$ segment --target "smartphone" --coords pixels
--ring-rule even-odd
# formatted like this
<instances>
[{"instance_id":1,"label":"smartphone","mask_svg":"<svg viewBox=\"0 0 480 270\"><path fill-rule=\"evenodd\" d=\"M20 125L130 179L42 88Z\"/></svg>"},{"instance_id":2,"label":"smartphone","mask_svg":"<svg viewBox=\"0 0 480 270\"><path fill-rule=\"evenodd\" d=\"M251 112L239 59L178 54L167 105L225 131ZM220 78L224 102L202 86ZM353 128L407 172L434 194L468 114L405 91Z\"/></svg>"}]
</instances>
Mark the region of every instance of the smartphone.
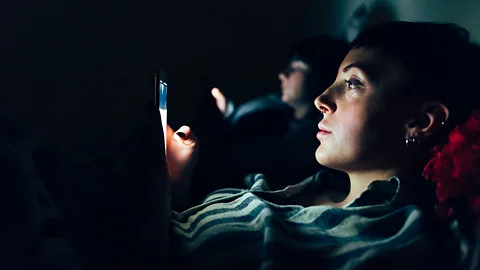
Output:
<instances>
[{"instance_id":1,"label":"smartphone","mask_svg":"<svg viewBox=\"0 0 480 270\"><path fill-rule=\"evenodd\" d=\"M167 79L166 74L163 70L159 70L155 75L155 99L156 105L159 110L161 118L162 126L164 136L165 156L167 148L166 140L167 120Z\"/></svg>"}]
</instances>

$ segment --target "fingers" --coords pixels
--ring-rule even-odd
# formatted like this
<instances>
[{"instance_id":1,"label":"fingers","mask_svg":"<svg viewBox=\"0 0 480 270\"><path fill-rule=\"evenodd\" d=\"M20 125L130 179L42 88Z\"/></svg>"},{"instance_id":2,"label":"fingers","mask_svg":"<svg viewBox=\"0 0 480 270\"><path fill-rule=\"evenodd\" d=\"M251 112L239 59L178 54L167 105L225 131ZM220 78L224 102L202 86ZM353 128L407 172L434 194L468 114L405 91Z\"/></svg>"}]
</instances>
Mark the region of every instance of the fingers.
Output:
<instances>
[{"instance_id":1,"label":"fingers","mask_svg":"<svg viewBox=\"0 0 480 270\"><path fill-rule=\"evenodd\" d=\"M167 144L169 144L171 139L173 139L186 145L190 145L193 146L198 143L198 139L190 127L186 126L184 126L180 127L177 131L174 131L168 124L166 133L167 139Z\"/></svg>"},{"instance_id":2,"label":"fingers","mask_svg":"<svg viewBox=\"0 0 480 270\"><path fill-rule=\"evenodd\" d=\"M211 92L212 96L215 98L217 107L222 114L225 114L226 111L227 101L223 93L217 88L213 88Z\"/></svg>"},{"instance_id":3,"label":"fingers","mask_svg":"<svg viewBox=\"0 0 480 270\"><path fill-rule=\"evenodd\" d=\"M189 126L183 126L177 130L173 136L173 138L187 145L195 145L198 141L198 139Z\"/></svg>"},{"instance_id":4,"label":"fingers","mask_svg":"<svg viewBox=\"0 0 480 270\"><path fill-rule=\"evenodd\" d=\"M213 88L211 92L212 96L216 99L218 100L221 99L225 99L225 98L222 92L217 88Z\"/></svg>"}]
</instances>

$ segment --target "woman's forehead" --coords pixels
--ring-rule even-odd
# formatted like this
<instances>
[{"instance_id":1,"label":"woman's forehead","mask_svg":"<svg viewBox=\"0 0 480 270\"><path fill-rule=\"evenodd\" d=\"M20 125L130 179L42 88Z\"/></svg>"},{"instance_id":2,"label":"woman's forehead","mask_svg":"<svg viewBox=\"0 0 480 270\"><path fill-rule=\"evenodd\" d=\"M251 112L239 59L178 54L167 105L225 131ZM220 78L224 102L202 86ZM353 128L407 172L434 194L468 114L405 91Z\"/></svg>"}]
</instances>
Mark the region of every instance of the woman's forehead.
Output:
<instances>
[{"instance_id":1,"label":"woman's forehead","mask_svg":"<svg viewBox=\"0 0 480 270\"><path fill-rule=\"evenodd\" d=\"M342 63L342 68L344 68L349 65L353 63L357 63L370 66L373 65L378 66L386 64L385 57L382 57L378 51L379 50L367 48L358 48L356 49L351 49L347 55Z\"/></svg>"},{"instance_id":2,"label":"woman's forehead","mask_svg":"<svg viewBox=\"0 0 480 270\"><path fill-rule=\"evenodd\" d=\"M386 56L380 53L378 49L370 48L358 48L356 49L352 49L347 55L341 65L339 72L342 73L348 72L350 69L355 68L359 69L362 72L373 82L381 83L379 82L384 81L386 79L397 79L401 69L401 66L392 59L387 58Z\"/></svg>"}]
</instances>

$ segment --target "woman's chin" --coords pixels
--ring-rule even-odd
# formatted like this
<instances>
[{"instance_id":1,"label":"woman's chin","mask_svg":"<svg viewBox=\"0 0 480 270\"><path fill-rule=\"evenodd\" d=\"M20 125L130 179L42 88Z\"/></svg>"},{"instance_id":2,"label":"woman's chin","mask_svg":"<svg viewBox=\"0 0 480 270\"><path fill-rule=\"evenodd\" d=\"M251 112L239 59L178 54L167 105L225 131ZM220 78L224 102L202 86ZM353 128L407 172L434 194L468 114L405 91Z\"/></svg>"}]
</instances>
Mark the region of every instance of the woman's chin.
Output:
<instances>
[{"instance_id":1,"label":"woman's chin","mask_svg":"<svg viewBox=\"0 0 480 270\"><path fill-rule=\"evenodd\" d=\"M324 164L328 163L328 159L327 161L326 156L325 149L322 149L322 148L321 144L317 149L315 153L315 157L317 161L320 165L327 166Z\"/></svg>"},{"instance_id":2,"label":"woman's chin","mask_svg":"<svg viewBox=\"0 0 480 270\"><path fill-rule=\"evenodd\" d=\"M316 162L325 167L326 167L334 169L335 166L337 162L334 161L337 160L334 155L332 155L331 151L327 151L330 149L326 149L320 145L317 149L315 153Z\"/></svg>"}]
</instances>

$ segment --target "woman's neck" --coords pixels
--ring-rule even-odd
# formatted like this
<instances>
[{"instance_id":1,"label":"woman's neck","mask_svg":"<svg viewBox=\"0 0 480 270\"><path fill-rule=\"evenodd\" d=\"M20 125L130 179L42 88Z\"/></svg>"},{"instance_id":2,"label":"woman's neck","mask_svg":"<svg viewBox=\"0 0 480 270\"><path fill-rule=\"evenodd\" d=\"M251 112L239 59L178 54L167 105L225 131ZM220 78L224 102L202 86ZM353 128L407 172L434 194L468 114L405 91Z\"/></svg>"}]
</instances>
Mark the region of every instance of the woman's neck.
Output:
<instances>
[{"instance_id":1,"label":"woman's neck","mask_svg":"<svg viewBox=\"0 0 480 270\"><path fill-rule=\"evenodd\" d=\"M364 191L366 191L371 183L378 180L389 180L392 176L401 176L400 170L396 169L389 169L385 170L362 171L352 172L347 172L350 180L350 190L348 194L342 202L341 205L346 205L350 204L353 200L357 199Z\"/></svg>"}]
</instances>

